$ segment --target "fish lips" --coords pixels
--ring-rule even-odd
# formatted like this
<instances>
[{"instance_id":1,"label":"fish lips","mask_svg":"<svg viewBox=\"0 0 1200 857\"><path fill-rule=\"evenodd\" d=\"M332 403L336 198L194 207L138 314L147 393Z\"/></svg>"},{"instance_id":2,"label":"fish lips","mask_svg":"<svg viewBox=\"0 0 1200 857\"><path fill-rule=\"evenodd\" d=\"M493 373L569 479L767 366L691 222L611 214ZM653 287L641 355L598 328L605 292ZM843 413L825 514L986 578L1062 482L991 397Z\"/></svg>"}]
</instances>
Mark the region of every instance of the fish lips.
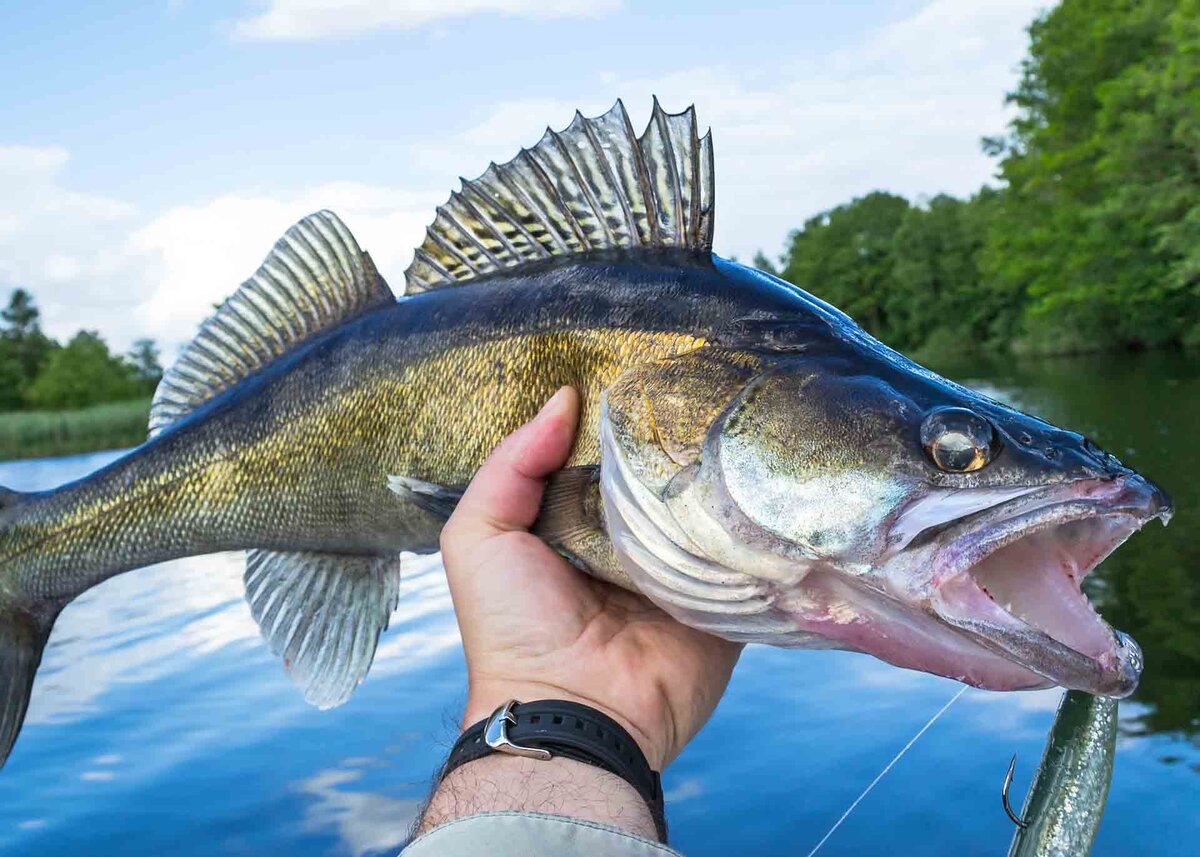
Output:
<instances>
[{"instance_id":1,"label":"fish lips","mask_svg":"<svg viewBox=\"0 0 1200 857\"><path fill-rule=\"evenodd\" d=\"M1144 665L1140 649L1134 639L1110 627L1096 612L1081 589L1082 581L1104 558L1153 518L1168 523L1173 509L1164 491L1136 474L1128 473L1113 477L1078 480L1032 492L952 524L933 536L939 544L933 558L931 609L941 620L965 633L994 654L1058 685L1110 697L1126 697L1135 690Z\"/></svg>"}]
</instances>

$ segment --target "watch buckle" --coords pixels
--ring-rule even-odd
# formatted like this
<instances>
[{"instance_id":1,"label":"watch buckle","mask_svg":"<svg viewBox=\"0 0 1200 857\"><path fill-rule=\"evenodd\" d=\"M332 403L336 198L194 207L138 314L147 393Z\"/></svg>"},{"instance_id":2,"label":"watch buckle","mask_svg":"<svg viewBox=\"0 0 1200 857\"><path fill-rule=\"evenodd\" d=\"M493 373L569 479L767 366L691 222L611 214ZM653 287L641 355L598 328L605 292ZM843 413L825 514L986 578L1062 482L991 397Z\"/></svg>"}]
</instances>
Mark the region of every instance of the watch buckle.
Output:
<instances>
[{"instance_id":1,"label":"watch buckle","mask_svg":"<svg viewBox=\"0 0 1200 857\"><path fill-rule=\"evenodd\" d=\"M512 707L517 704L516 700L508 700L496 709L488 719L484 731L484 741L492 750L511 755L541 760L550 760L553 754L544 749L524 746L513 743L509 738L507 732L508 724L516 724L516 719L512 712Z\"/></svg>"}]
</instances>

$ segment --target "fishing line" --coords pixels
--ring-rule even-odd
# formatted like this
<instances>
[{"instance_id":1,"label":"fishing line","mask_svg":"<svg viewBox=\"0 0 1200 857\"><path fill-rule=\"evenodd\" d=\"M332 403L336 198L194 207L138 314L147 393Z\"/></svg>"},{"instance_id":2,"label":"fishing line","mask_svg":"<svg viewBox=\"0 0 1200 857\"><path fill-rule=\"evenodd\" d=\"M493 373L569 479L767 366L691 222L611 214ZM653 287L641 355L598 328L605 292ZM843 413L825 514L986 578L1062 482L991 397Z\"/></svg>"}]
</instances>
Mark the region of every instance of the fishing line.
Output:
<instances>
[{"instance_id":1,"label":"fishing line","mask_svg":"<svg viewBox=\"0 0 1200 857\"><path fill-rule=\"evenodd\" d=\"M964 685L940 708L900 750L849 806L812 850L808 853L807 857L813 857L875 786L895 765L916 742L959 698L968 688Z\"/></svg>"}]
</instances>

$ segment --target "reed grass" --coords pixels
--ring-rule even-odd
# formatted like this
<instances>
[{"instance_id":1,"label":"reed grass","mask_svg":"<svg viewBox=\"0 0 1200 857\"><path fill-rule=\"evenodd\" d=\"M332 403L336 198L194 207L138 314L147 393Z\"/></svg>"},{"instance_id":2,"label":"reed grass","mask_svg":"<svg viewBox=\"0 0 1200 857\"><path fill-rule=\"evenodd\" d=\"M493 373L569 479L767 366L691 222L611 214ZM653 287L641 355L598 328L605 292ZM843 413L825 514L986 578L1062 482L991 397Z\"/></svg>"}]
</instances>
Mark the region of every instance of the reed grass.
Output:
<instances>
[{"instance_id":1,"label":"reed grass","mask_svg":"<svg viewBox=\"0 0 1200 857\"><path fill-rule=\"evenodd\" d=\"M65 411L33 411L0 413L0 460L61 456L137 445L146 439L150 399L142 399L101 404L82 409Z\"/></svg>"}]
</instances>

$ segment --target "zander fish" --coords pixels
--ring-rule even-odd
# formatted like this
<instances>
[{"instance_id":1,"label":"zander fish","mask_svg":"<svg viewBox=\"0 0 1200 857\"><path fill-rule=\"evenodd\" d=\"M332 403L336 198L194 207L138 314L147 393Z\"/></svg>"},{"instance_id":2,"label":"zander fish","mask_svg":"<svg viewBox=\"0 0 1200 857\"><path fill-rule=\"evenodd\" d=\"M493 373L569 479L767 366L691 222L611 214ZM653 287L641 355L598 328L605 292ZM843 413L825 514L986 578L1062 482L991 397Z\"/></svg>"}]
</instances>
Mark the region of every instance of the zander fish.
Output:
<instances>
[{"instance_id":1,"label":"zander fish","mask_svg":"<svg viewBox=\"0 0 1200 857\"><path fill-rule=\"evenodd\" d=\"M728 638L806 648L847 648L996 690L1062 685L1115 696L1133 692L1140 670L1139 649L1100 620L1080 590L1081 580L1111 551L1151 518L1169 518L1170 503L1159 489L1089 441L939 377L883 346L834 308L781 280L712 254L714 192L711 135L699 137L694 113L667 114L657 104L640 138L619 102L608 114L573 124L461 187L438 212L396 298L344 225L330 212L315 213L287 231L260 268L204 325L166 373L154 398L148 442L87 477L49 491L0 497L0 754L6 758L23 719L37 665L56 616L71 599L117 573L182 556L247 549L246 592L253 617L310 703L340 705L364 677L398 598L401 551L432 552L457 497L490 450L562 384L579 388L585 407L572 462L549 486L537 532L588 573L644 594L683 622Z\"/></svg>"}]
</instances>

